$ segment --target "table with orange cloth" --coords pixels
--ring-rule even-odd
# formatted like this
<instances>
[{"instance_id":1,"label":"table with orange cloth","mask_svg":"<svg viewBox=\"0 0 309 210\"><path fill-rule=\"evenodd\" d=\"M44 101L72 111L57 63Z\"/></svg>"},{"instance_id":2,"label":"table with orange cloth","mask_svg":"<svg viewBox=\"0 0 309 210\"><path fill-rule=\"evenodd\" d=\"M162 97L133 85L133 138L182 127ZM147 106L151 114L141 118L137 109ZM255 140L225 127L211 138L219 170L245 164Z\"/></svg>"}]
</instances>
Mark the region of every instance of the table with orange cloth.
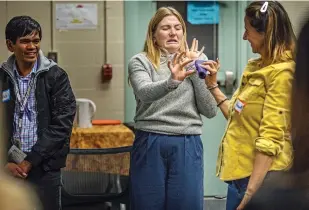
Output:
<instances>
[{"instance_id":1,"label":"table with orange cloth","mask_svg":"<svg viewBox=\"0 0 309 210\"><path fill-rule=\"evenodd\" d=\"M131 146L133 145L134 138L134 134L129 128L122 124L118 125L95 125L91 128L82 128L74 127L72 133L71 137L70 144L71 149L107 149ZM130 152L122 152L124 153L112 154L69 154L67 160L67 167L63 170L74 171L82 171L101 172L114 174L127 175L129 174L130 160Z\"/></svg>"}]
</instances>

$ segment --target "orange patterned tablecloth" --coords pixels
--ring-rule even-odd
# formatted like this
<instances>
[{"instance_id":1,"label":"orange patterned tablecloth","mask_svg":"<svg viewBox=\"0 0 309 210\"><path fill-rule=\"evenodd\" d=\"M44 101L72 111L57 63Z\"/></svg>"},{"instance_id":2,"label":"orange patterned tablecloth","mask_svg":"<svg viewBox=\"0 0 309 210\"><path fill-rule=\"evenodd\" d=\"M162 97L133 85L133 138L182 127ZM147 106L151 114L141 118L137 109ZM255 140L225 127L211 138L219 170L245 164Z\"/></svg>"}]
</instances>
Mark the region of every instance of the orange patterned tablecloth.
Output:
<instances>
[{"instance_id":1,"label":"orange patterned tablecloth","mask_svg":"<svg viewBox=\"0 0 309 210\"><path fill-rule=\"evenodd\" d=\"M73 128L71 139L70 147L73 148L91 149L98 148L114 148L128 146L132 146L134 138L134 134L129 128L122 124L118 125L110 125L94 126L91 128Z\"/></svg>"},{"instance_id":2,"label":"orange patterned tablecloth","mask_svg":"<svg viewBox=\"0 0 309 210\"><path fill-rule=\"evenodd\" d=\"M122 125L112 125L94 126L91 128L73 128L70 145L72 149L82 149L115 148L127 146L132 146L134 139L134 133L128 128L126 126L121 124ZM110 154L94 155L86 155L70 154L67 159L67 167L63 170L74 171L84 171L101 172L125 175L128 175L129 171L130 163L130 155L127 151L127 153Z\"/></svg>"}]
</instances>

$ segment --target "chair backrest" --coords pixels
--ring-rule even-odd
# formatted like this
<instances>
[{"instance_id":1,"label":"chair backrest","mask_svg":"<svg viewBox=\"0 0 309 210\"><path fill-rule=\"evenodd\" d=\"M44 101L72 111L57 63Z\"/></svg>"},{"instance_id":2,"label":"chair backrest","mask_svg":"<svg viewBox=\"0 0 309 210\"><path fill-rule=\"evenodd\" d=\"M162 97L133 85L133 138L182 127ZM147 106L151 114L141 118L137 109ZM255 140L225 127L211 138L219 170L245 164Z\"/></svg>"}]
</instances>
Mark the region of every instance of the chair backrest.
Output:
<instances>
[{"instance_id":1,"label":"chair backrest","mask_svg":"<svg viewBox=\"0 0 309 210\"><path fill-rule=\"evenodd\" d=\"M72 196L103 196L101 197L117 196L126 191L129 185L129 179L130 157L131 145L130 147L126 147L107 149L71 149L70 154L68 155L66 167L62 170L63 178L63 186L65 191Z\"/></svg>"}]
</instances>

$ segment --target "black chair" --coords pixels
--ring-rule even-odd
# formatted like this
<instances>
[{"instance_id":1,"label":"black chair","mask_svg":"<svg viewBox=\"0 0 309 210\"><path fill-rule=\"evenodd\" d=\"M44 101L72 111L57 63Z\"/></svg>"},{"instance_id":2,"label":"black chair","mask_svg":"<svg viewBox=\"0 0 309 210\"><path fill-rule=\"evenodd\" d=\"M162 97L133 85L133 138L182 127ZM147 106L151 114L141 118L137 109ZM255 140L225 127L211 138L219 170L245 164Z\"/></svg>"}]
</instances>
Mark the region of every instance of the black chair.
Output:
<instances>
[{"instance_id":1,"label":"black chair","mask_svg":"<svg viewBox=\"0 0 309 210\"><path fill-rule=\"evenodd\" d=\"M130 153L133 146L124 147L107 149L71 149L67 161L67 166L62 171L63 176L62 201L63 210L103 210L107 209L130 210L129 188L129 176L128 165L130 158ZM134 131L134 123L123 123L129 128Z\"/></svg>"}]
</instances>

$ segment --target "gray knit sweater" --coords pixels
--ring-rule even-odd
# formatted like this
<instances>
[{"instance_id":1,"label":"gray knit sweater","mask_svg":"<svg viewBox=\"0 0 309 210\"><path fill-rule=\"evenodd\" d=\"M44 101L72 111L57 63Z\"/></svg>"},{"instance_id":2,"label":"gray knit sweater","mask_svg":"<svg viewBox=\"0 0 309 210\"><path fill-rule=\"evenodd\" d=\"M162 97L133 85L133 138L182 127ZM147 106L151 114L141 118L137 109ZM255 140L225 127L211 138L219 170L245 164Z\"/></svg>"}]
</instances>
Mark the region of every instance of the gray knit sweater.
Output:
<instances>
[{"instance_id":1,"label":"gray knit sweater","mask_svg":"<svg viewBox=\"0 0 309 210\"><path fill-rule=\"evenodd\" d=\"M214 117L217 112L216 101L206 87L205 82L195 74L187 78L182 82L171 79L171 73L167 65L167 57L161 57L161 63L160 67L157 71L144 53L139 53L131 58L128 66L129 76L129 80L133 88L137 105L135 117L135 129L151 132L173 135L200 135L202 132L202 121L201 114L209 118ZM200 59L207 59L207 57L203 54Z\"/></svg>"}]
</instances>

